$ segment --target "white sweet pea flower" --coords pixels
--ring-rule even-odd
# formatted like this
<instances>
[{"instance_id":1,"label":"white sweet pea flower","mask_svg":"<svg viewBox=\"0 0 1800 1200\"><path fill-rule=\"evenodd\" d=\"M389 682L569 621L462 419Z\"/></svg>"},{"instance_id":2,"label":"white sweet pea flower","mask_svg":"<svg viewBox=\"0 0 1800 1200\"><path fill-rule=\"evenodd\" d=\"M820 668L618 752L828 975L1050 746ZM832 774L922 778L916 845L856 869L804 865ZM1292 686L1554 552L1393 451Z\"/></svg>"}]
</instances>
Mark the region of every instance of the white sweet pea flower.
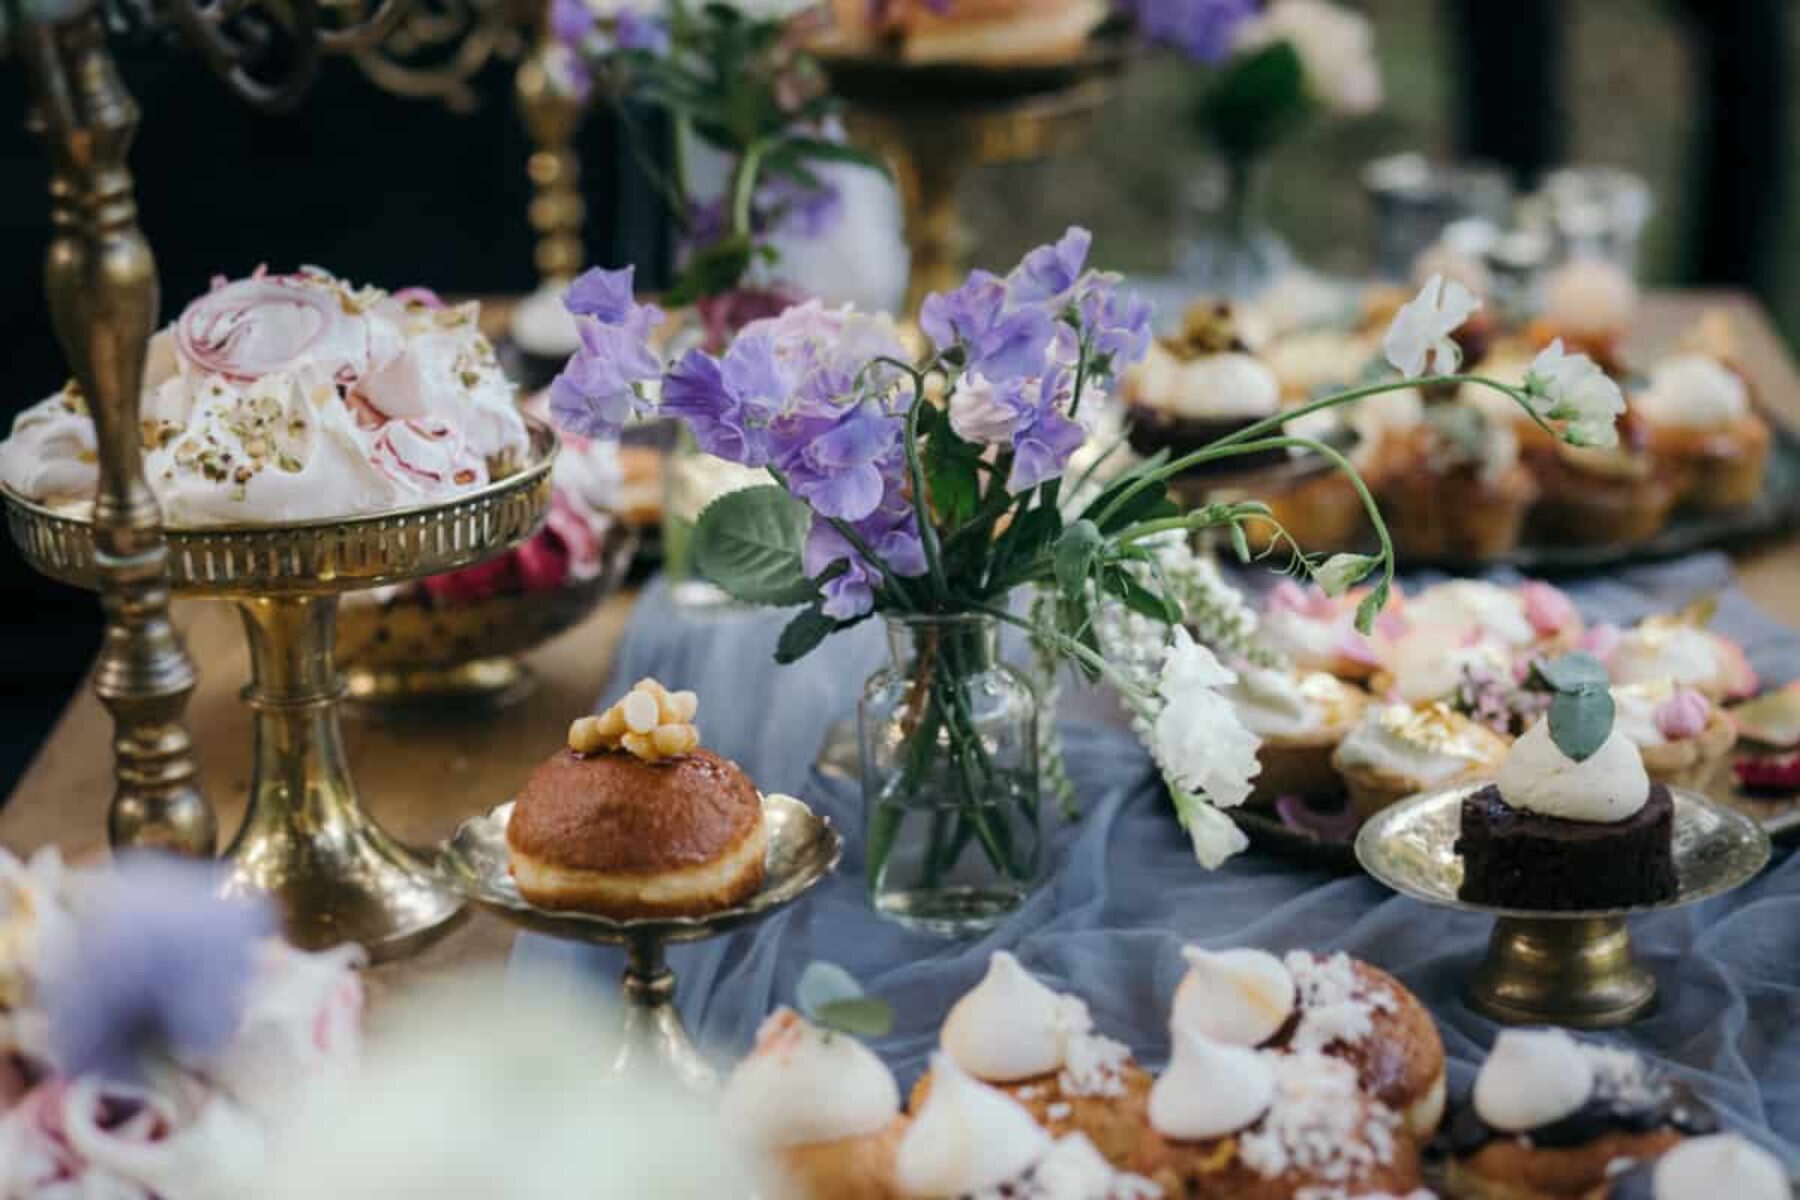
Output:
<instances>
[{"instance_id":1,"label":"white sweet pea flower","mask_svg":"<svg viewBox=\"0 0 1800 1200\"><path fill-rule=\"evenodd\" d=\"M1471 290L1459 282L1433 274L1417 295L1397 312L1384 338L1383 347L1386 359L1408 378L1427 374L1428 365L1434 373L1454 373L1460 361L1460 351L1449 335L1461 326L1480 306L1480 301Z\"/></svg>"},{"instance_id":2,"label":"white sweet pea flower","mask_svg":"<svg viewBox=\"0 0 1800 1200\"><path fill-rule=\"evenodd\" d=\"M1228 859L1248 848L1248 839L1242 830L1227 816L1200 797L1188 793L1174 792L1173 799L1178 818L1189 836L1198 862L1208 870L1216 869Z\"/></svg>"},{"instance_id":3,"label":"white sweet pea flower","mask_svg":"<svg viewBox=\"0 0 1800 1200\"><path fill-rule=\"evenodd\" d=\"M1374 50L1373 26L1364 15L1326 0L1275 0L1261 14L1244 23L1238 35L1237 49L1254 49L1284 40L1292 45L1302 65L1308 92L1322 105L1335 112L1348 115L1366 114L1381 106L1383 86Z\"/></svg>"},{"instance_id":4,"label":"white sweet pea flower","mask_svg":"<svg viewBox=\"0 0 1800 1200\"><path fill-rule=\"evenodd\" d=\"M1163 705L1151 725L1151 745L1155 756L1172 783L1226 808L1243 804L1261 767L1257 759L1259 740L1242 723L1231 701L1216 689L1236 681L1236 674L1223 666L1205 646L1196 643L1185 628L1177 626L1157 687Z\"/></svg>"},{"instance_id":5,"label":"white sweet pea flower","mask_svg":"<svg viewBox=\"0 0 1800 1200\"><path fill-rule=\"evenodd\" d=\"M1618 444L1617 419L1627 408L1620 387L1585 354L1565 354L1560 338L1540 352L1527 372L1525 387L1532 398L1534 409L1547 418L1566 422L1563 435L1571 444L1610 449Z\"/></svg>"}]
</instances>

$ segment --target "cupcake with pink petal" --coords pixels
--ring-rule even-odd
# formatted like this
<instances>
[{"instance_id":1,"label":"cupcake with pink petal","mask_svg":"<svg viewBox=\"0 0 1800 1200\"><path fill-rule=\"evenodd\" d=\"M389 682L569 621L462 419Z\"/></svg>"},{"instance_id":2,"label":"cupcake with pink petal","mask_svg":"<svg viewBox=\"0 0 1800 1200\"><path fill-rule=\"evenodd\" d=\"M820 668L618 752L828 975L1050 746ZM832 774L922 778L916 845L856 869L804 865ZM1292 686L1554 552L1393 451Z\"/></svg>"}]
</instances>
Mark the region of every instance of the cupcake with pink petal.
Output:
<instances>
[{"instance_id":1,"label":"cupcake with pink petal","mask_svg":"<svg viewBox=\"0 0 1800 1200\"><path fill-rule=\"evenodd\" d=\"M1615 686L1612 690L1615 707L1615 727L1639 747L1645 769L1653 780L1664 785L1708 793L1720 780L1738 736L1732 717L1700 691L1666 681Z\"/></svg>"},{"instance_id":2,"label":"cupcake with pink petal","mask_svg":"<svg viewBox=\"0 0 1800 1200\"><path fill-rule=\"evenodd\" d=\"M1403 605L1398 594L1390 602L1370 636L1356 629L1355 614L1367 589L1355 589L1333 598L1314 585L1304 586L1285 579L1268 592L1258 627L1259 642L1302 671L1322 671L1344 680L1364 681L1380 669L1382 658L1378 648L1384 640L1403 627Z\"/></svg>"}]
</instances>

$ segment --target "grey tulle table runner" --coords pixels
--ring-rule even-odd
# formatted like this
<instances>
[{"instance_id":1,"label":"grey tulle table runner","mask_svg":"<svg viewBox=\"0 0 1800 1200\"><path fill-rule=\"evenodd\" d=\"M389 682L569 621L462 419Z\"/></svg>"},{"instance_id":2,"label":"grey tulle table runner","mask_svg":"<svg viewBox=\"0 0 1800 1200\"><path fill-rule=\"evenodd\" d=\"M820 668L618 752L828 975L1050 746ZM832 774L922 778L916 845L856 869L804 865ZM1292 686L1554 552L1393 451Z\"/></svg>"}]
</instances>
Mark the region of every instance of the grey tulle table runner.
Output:
<instances>
[{"instance_id":1,"label":"grey tulle table runner","mask_svg":"<svg viewBox=\"0 0 1800 1200\"><path fill-rule=\"evenodd\" d=\"M697 613L675 611L660 582L649 587L631 619L605 695L610 698L645 674L699 691L705 743L739 762L764 789L792 792L834 819L846 836L846 854L839 872L787 912L734 935L672 951L684 1013L694 1034L724 1057L742 1053L766 1012L789 999L800 971L813 959L837 961L895 1006L896 1028L876 1045L907 1087L922 1069L947 1006L979 978L990 950L1007 947L1055 987L1084 996L1100 1030L1128 1042L1143 1062L1158 1067L1167 1056L1166 1007L1182 971L1181 944L1348 951L1398 974L1435 1012L1449 1052L1452 1095L1465 1090L1497 1027L1462 1003L1461 984L1482 953L1491 922L1395 896L1367 877L1338 875L1253 849L1213 874L1198 868L1146 755L1128 734L1100 719L1067 720L1072 711L1101 712L1091 698L1064 704L1066 752L1085 815L1056 834L1048 884L985 939L956 943L911 933L874 916L862 897L861 804L857 785L818 774L811 767L828 726L852 712L863 681L886 654L878 621L838 636L801 664L779 669L770 657L785 615L768 611ZM1635 921L1634 938L1660 983L1660 1005L1652 1017L1611 1036L1660 1060L1712 1102L1728 1123L1764 1141L1800 1168L1800 860L1778 849L1775 863L1748 888L1704 904ZM1714 591L1721 597L1715 626L1743 642L1757 670L1773 683L1800 677L1800 633L1773 620L1733 587L1727 559L1707 555L1623 571L1568 587L1588 619L1628 622ZM527 936L514 953L515 974L558 964L615 977L620 960L608 953Z\"/></svg>"}]
</instances>

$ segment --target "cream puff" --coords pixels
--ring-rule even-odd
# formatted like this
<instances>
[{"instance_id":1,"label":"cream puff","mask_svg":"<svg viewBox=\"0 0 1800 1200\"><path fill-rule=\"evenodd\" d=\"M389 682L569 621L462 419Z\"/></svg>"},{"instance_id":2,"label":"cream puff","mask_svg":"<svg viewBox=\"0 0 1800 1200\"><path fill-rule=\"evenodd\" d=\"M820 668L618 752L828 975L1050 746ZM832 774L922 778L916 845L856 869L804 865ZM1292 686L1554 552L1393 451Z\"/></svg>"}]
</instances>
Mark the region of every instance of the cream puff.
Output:
<instances>
[{"instance_id":1,"label":"cream puff","mask_svg":"<svg viewBox=\"0 0 1800 1200\"><path fill-rule=\"evenodd\" d=\"M1417 710L1405 704L1371 705L1358 726L1340 743L1331 760L1346 785L1353 806L1366 818L1408 796L1423 791L1491 777L1505 758L1509 743L1503 736L1440 701Z\"/></svg>"},{"instance_id":2,"label":"cream puff","mask_svg":"<svg viewBox=\"0 0 1800 1200\"><path fill-rule=\"evenodd\" d=\"M1150 1200L1161 1193L1146 1180L1118 1171L1078 1133L1055 1140L1018 1101L964 1072L947 1054L934 1054L928 1075L934 1082L925 1098L915 1105L913 1122L898 1146L894 1175L900 1195L921 1200L961 1200L976 1197L1007 1197L1019 1200Z\"/></svg>"},{"instance_id":3,"label":"cream puff","mask_svg":"<svg viewBox=\"0 0 1800 1200\"><path fill-rule=\"evenodd\" d=\"M1149 1090L1151 1076L1134 1062L1126 1045L1094 1033L1087 1007L1079 998L1056 993L1031 974L1008 952L996 951L981 982L952 1006L939 1035L943 1055L974 1077L1022 1105L1054 1137L1080 1132L1110 1161L1122 1161L1137 1128L1135 1116ZM930 1099L936 1076L928 1072L913 1089L912 1108L916 1112Z\"/></svg>"},{"instance_id":4,"label":"cream puff","mask_svg":"<svg viewBox=\"0 0 1800 1200\"><path fill-rule=\"evenodd\" d=\"M599 717L581 718L570 728L570 745L539 766L518 794L505 833L511 874L523 898L539 907L580 911L617 920L694 916L729 908L755 893L763 883L767 841L760 793L736 765L698 746L693 693L671 693L647 679Z\"/></svg>"},{"instance_id":5,"label":"cream puff","mask_svg":"<svg viewBox=\"0 0 1800 1200\"><path fill-rule=\"evenodd\" d=\"M900 1092L891 1072L865 1045L847 1034L818 1028L784 1007L764 1021L750 1054L735 1067L721 1092L722 1118L727 1135L768 1160L784 1187L780 1193L801 1200L832 1200L846 1196L893 1200L902 1195L894 1178L897 1150L909 1124L900 1111Z\"/></svg>"},{"instance_id":6,"label":"cream puff","mask_svg":"<svg viewBox=\"0 0 1800 1200\"><path fill-rule=\"evenodd\" d=\"M1352 1065L1363 1090L1400 1115L1407 1131L1422 1144L1431 1138L1443 1118L1446 1091L1445 1051L1434 1021L1421 1002L1396 979L1372 965L1342 953L1321 955L1295 950L1280 958L1256 949L1208 951L1189 946L1182 951L1190 966L1175 994L1171 1010L1171 1032L1188 1029L1219 1043L1301 1054L1324 1054Z\"/></svg>"},{"instance_id":7,"label":"cream puff","mask_svg":"<svg viewBox=\"0 0 1800 1200\"><path fill-rule=\"evenodd\" d=\"M1330 760L1334 750L1360 720L1368 699L1364 692L1322 671L1303 672L1244 663L1235 666L1236 680L1225 692L1243 724L1260 739L1257 755L1260 766L1250 801L1269 805L1282 796L1321 797L1336 793L1340 782Z\"/></svg>"},{"instance_id":8,"label":"cream puff","mask_svg":"<svg viewBox=\"0 0 1800 1200\"><path fill-rule=\"evenodd\" d=\"M1729 702L1754 695L1760 684L1743 651L1734 641L1710 630L1683 615L1647 617L1634 628L1598 647L1614 684L1637 684L1670 682L1696 690L1716 702Z\"/></svg>"},{"instance_id":9,"label":"cream puff","mask_svg":"<svg viewBox=\"0 0 1800 1200\"><path fill-rule=\"evenodd\" d=\"M1684 500L1703 510L1717 512L1746 507L1762 492L1772 437L1768 424L1754 411L1745 379L1728 367L1704 354L1680 354L1664 360L1653 368L1648 386L1633 398L1633 410L1647 427L1649 453L1686 482Z\"/></svg>"},{"instance_id":10,"label":"cream puff","mask_svg":"<svg viewBox=\"0 0 1800 1200\"><path fill-rule=\"evenodd\" d=\"M1552 1200L1605 1195L1610 1169L1618 1162L1654 1160L1689 1137L1714 1132L1713 1120L1630 1051L1578 1041L1559 1029L1503 1031L1480 1069L1469 1099L1458 1106L1447 1128L1447 1181L1455 1200Z\"/></svg>"},{"instance_id":11,"label":"cream puff","mask_svg":"<svg viewBox=\"0 0 1800 1200\"><path fill-rule=\"evenodd\" d=\"M1792 1200L1793 1192L1786 1169L1774 1155L1736 1134L1716 1134L1685 1139L1656 1158L1614 1171L1604 1191L1604 1200L1732 1200Z\"/></svg>"},{"instance_id":12,"label":"cream puff","mask_svg":"<svg viewBox=\"0 0 1800 1200\"><path fill-rule=\"evenodd\" d=\"M1726 711L1695 690L1666 682L1614 686L1615 726L1639 748L1644 766L1652 780L1670 787L1708 793L1721 779L1738 736L1734 721Z\"/></svg>"},{"instance_id":13,"label":"cream puff","mask_svg":"<svg viewBox=\"0 0 1800 1200\"><path fill-rule=\"evenodd\" d=\"M1359 1089L1355 1070L1347 1063L1315 1053L1278 1054L1215 1042L1192 1030L1178 1029L1174 1035L1171 1063L1151 1090L1145 1125L1133 1169L1160 1187L1171 1200L1294 1200L1315 1196L1365 1197L1408 1194L1420 1186L1420 1154L1392 1111Z\"/></svg>"}]
</instances>

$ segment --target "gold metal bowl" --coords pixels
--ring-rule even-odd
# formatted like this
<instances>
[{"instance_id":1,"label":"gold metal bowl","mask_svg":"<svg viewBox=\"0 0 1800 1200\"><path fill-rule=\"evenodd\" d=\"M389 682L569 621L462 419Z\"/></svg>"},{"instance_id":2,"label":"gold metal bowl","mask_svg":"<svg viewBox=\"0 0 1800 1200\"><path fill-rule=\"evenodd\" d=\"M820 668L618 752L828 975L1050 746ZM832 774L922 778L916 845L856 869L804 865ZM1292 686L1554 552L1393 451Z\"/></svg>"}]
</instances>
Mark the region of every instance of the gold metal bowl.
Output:
<instances>
[{"instance_id":1,"label":"gold metal bowl","mask_svg":"<svg viewBox=\"0 0 1800 1200\"><path fill-rule=\"evenodd\" d=\"M439 851L438 868L447 885L477 906L524 929L562 940L625 947L627 958L622 978L623 1028L613 1071L624 1072L645 1064L664 1069L692 1088L705 1089L716 1083L716 1074L692 1043L674 1004L676 980L665 959L668 944L701 940L765 917L799 898L835 869L842 854L842 839L831 821L792 796L764 795L763 814L768 842L765 880L757 893L734 907L698 917L615 920L596 915L538 908L521 897L510 873L505 831L513 806L511 801L465 821Z\"/></svg>"},{"instance_id":2,"label":"gold metal bowl","mask_svg":"<svg viewBox=\"0 0 1800 1200\"><path fill-rule=\"evenodd\" d=\"M527 417L531 443L527 463L512 475L440 504L324 522L167 530L170 578L176 594L230 598L241 611L250 651L251 681L243 696L255 713L255 762L245 822L224 855L231 864L229 889L270 893L282 910L287 938L308 950L357 941L377 960L418 949L446 929L462 908L460 899L444 890L436 874L370 818L357 793L343 751L338 714L342 685L332 655L339 594L408 581L469 566L532 535L548 507L557 437L548 426ZM11 533L34 568L53 578L90 589L97 586L91 521L58 513L6 492L4 498Z\"/></svg>"},{"instance_id":3,"label":"gold metal bowl","mask_svg":"<svg viewBox=\"0 0 1800 1200\"><path fill-rule=\"evenodd\" d=\"M1633 959L1627 917L1692 904L1728 892L1755 877L1772 854L1769 836L1752 818L1692 791L1670 789L1674 804L1673 848L1679 893L1668 901L1624 908L1593 910L1539 910L1502 908L1471 903L1459 898L1464 864L1453 847L1460 832L1460 801L1486 784L1471 784L1414 796L1383 811L1363 824L1355 844L1357 858L1370 874L1397 892L1436 906L1497 917L1487 955L1469 982L1469 1000L1474 1007L1499 1021L1601 1028L1627 1023L1651 1009L1657 992L1654 977Z\"/></svg>"}]
</instances>

